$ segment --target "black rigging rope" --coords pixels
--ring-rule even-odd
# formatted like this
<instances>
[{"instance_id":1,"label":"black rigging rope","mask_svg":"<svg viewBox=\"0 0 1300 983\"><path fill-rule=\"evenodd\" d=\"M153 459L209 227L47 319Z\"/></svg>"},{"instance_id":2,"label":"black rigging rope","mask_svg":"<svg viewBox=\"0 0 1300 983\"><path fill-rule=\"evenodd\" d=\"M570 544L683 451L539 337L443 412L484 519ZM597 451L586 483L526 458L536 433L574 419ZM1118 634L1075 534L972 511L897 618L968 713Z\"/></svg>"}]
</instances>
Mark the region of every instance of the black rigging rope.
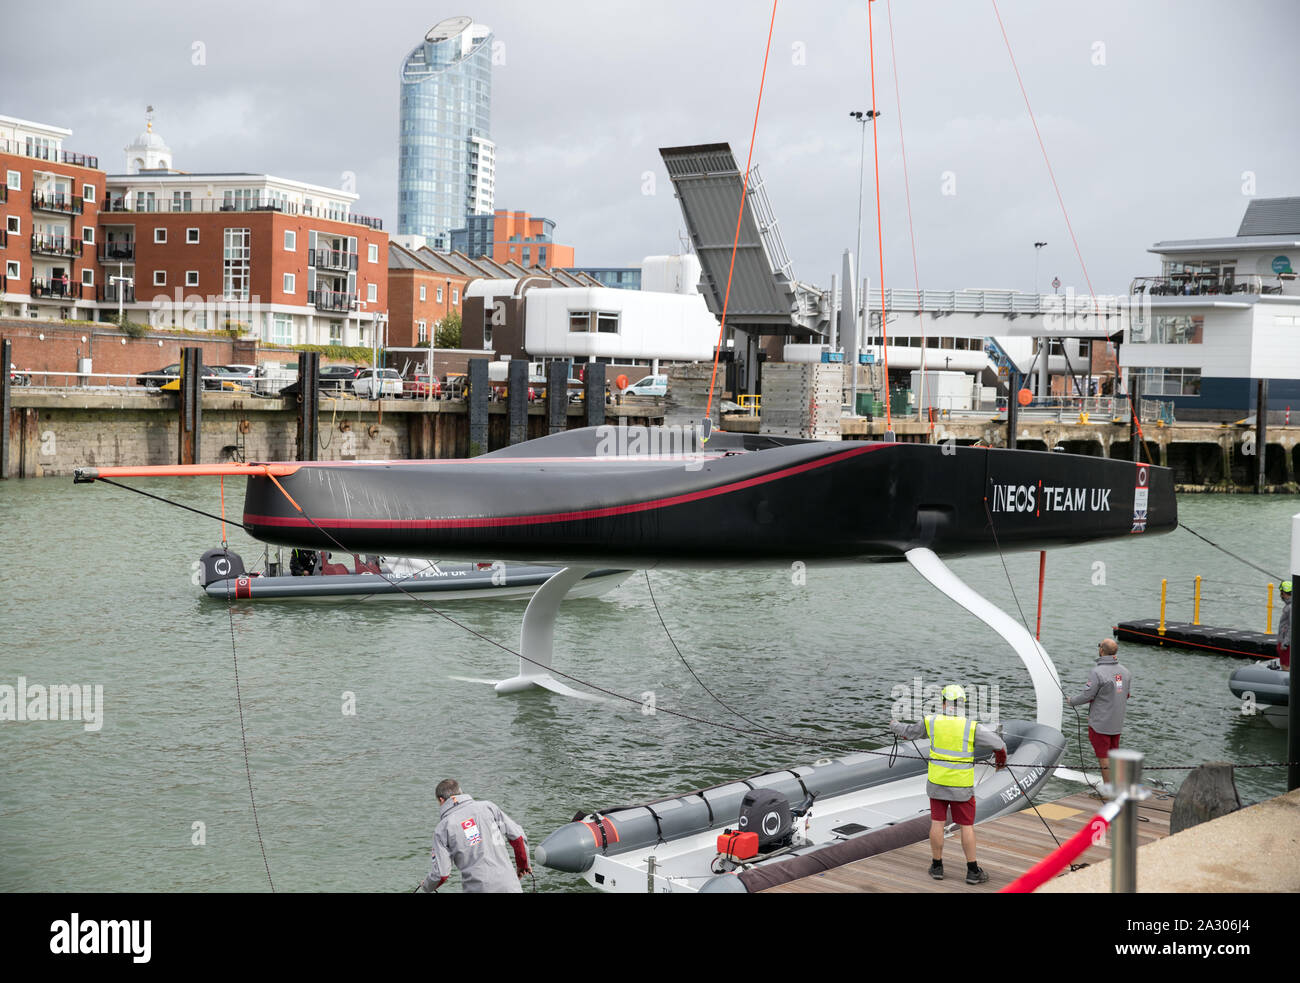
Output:
<instances>
[{"instance_id":1,"label":"black rigging rope","mask_svg":"<svg viewBox=\"0 0 1300 983\"><path fill-rule=\"evenodd\" d=\"M1262 567L1244 558L1193 530L1184 523L1179 522L1178 526L1209 545L1257 571L1275 580L1283 580L1279 577Z\"/></svg>"}]
</instances>

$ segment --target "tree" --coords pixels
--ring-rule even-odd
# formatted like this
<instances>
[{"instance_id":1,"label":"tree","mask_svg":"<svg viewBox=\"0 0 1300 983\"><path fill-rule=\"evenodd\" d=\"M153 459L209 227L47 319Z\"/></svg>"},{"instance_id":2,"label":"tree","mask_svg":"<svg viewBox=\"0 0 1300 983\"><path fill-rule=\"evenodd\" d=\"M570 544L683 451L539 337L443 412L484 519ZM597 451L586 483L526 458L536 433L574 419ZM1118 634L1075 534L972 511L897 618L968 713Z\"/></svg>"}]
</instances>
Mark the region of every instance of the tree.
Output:
<instances>
[{"instance_id":1,"label":"tree","mask_svg":"<svg viewBox=\"0 0 1300 983\"><path fill-rule=\"evenodd\" d=\"M434 343L437 348L453 349L461 347L462 329L462 322L460 312L451 310L441 321L438 325L435 332Z\"/></svg>"}]
</instances>

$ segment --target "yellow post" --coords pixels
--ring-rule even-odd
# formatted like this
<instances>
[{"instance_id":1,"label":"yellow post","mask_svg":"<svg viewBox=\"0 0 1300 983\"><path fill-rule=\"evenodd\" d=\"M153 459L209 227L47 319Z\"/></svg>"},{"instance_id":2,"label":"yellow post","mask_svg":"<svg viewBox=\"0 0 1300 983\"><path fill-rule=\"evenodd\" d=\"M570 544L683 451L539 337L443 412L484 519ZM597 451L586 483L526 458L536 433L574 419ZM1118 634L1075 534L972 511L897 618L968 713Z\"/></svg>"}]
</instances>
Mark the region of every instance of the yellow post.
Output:
<instances>
[{"instance_id":1,"label":"yellow post","mask_svg":"<svg viewBox=\"0 0 1300 983\"><path fill-rule=\"evenodd\" d=\"M1201 591L1202 579L1201 575L1197 575L1195 579L1194 619L1193 624L1199 626L1199 617L1201 597Z\"/></svg>"},{"instance_id":2,"label":"yellow post","mask_svg":"<svg viewBox=\"0 0 1300 983\"><path fill-rule=\"evenodd\" d=\"M1160 620L1158 632L1162 637L1166 633L1165 624L1167 589L1167 579L1162 579L1161 599L1160 610Z\"/></svg>"},{"instance_id":3,"label":"yellow post","mask_svg":"<svg viewBox=\"0 0 1300 983\"><path fill-rule=\"evenodd\" d=\"M1274 589L1274 584L1270 582L1268 585L1267 610L1267 616L1266 633L1271 634L1272 632L1273 595Z\"/></svg>"}]
</instances>

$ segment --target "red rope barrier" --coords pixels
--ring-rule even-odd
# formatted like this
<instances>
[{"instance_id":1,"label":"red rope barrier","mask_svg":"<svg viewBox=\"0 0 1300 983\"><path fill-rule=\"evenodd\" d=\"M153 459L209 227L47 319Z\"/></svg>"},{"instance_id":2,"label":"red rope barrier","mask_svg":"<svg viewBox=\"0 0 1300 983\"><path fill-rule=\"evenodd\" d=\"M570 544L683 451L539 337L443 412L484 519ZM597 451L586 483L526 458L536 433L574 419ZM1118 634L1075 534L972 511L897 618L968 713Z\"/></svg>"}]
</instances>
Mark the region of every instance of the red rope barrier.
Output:
<instances>
[{"instance_id":1,"label":"red rope barrier","mask_svg":"<svg viewBox=\"0 0 1300 983\"><path fill-rule=\"evenodd\" d=\"M1072 837L1014 881L1001 889L998 893L1031 893L1055 876L1091 846L1099 845L1098 838L1103 834L1118 813L1120 802L1116 800L1108 804Z\"/></svg>"}]
</instances>

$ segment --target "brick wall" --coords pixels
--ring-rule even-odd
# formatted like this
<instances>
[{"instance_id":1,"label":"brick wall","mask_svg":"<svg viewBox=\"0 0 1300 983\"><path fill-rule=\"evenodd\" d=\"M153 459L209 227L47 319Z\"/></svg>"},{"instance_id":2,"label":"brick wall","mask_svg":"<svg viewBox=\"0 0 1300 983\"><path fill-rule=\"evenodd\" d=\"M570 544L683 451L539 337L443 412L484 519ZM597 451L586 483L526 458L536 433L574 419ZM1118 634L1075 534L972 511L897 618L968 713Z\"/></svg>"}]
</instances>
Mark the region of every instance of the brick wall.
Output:
<instances>
[{"instance_id":1,"label":"brick wall","mask_svg":"<svg viewBox=\"0 0 1300 983\"><path fill-rule=\"evenodd\" d=\"M139 339L131 338L112 326L0 318L0 336L13 342L13 362L22 372L76 372L78 357L92 357L94 372L139 375L179 361L181 348L195 346L202 348L204 364L251 363L256 361L257 343L250 339L213 338L157 333L150 333ZM38 375L32 382L38 386L43 380ZM92 384L105 384L102 380L92 380ZM126 380L113 380L118 386ZM63 384L63 380L53 380L54 384Z\"/></svg>"}]
</instances>

